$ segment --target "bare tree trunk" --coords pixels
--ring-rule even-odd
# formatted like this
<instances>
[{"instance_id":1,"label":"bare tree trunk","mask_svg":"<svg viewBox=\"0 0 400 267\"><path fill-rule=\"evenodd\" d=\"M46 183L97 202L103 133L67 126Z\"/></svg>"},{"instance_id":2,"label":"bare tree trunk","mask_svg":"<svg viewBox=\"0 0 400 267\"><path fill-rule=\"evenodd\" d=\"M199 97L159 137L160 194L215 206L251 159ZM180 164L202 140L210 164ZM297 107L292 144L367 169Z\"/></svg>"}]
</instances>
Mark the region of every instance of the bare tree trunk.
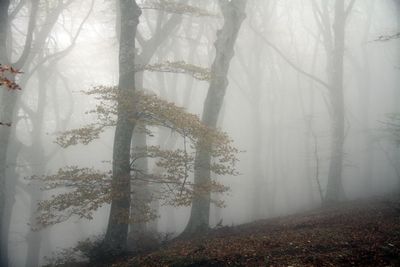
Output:
<instances>
[{"instance_id":1,"label":"bare tree trunk","mask_svg":"<svg viewBox=\"0 0 400 267\"><path fill-rule=\"evenodd\" d=\"M230 62L234 55L234 46L242 23L245 18L245 8L247 0L233 0L231 1L219 1L222 3L221 8L225 20L223 28L217 34L217 39L215 43L216 51L216 56L212 68L212 77L207 96L204 103L202 122L209 127L216 128L218 118L228 84L227 75L229 68ZM183 235L206 231L209 227L210 205L210 192L205 192L204 188L211 182L210 171L211 156L207 147L199 146L196 151L194 180L196 193L193 198L190 218Z\"/></svg>"},{"instance_id":2,"label":"bare tree trunk","mask_svg":"<svg viewBox=\"0 0 400 267\"><path fill-rule=\"evenodd\" d=\"M130 176L130 158L131 140L135 124L133 111L126 107L134 105L135 77L135 37L141 11L135 0L119 0L121 19L119 62L119 85L118 108L118 116L114 140L113 154L112 193L112 200L109 220L106 234L103 245L104 249L117 253L126 250L129 219L129 211L131 195Z\"/></svg>"},{"instance_id":3,"label":"bare tree trunk","mask_svg":"<svg viewBox=\"0 0 400 267\"><path fill-rule=\"evenodd\" d=\"M327 190L325 198L325 203L329 203L336 202L344 198L344 190L342 182L343 160L343 149L345 137L345 112L344 103L343 80L344 58L345 31L346 15L344 0L336 0L335 5L335 16L333 28L334 40L331 69L329 69L330 89L330 97L332 112L332 135L330 161Z\"/></svg>"},{"instance_id":4,"label":"bare tree trunk","mask_svg":"<svg viewBox=\"0 0 400 267\"><path fill-rule=\"evenodd\" d=\"M0 126L0 243L0 266L7 262L6 254L5 250L8 242L4 239L3 232L3 220L5 204L6 196L5 194L6 192L5 188L6 184L5 180L6 160L6 155L7 153L6 148L7 140L9 133L9 129L4 127L5 126ZM7 51L7 40L8 18L8 12L10 1L8 0L0 0L0 63L4 64L8 64ZM0 86L0 94L4 95L7 89ZM1 122L5 118L1 117ZM4 106L0 106L1 110Z\"/></svg>"},{"instance_id":5,"label":"bare tree trunk","mask_svg":"<svg viewBox=\"0 0 400 267\"><path fill-rule=\"evenodd\" d=\"M12 202L15 196L13 190L16 183L15 179L12 180L8 177L14 170L7 170L7 157L9 150L11 127L0 127L0 222L0 240L1 244L0 251L0 266L8 266L8 253L7 249L8 245L8 234L12 208ZM33 33L36 23L36 18L39 4L39 0L34 0L30 1L31 7L25 43L20 56L16 62L11 63L9 50L7 46L10 42L8 34L9 28L9 18L8 14L10 5L10 0L0 0L0 63L13 65L15 68L20 69L24 66L30 54L33 37ZM11 123L14 115L17 99L17 95L13 92L1 87L0 112L0 121L3 122ZM12 186L11 190L7 190L7 180L11 180L9 182ZM14 79L14 77L9 77L10 79ZM10 201L6 199L10 197Z\"/></svg>"},{"instance_id":6,"label":"bare tree trunk","mask_svg":"<svg viewBox=\"0 0 400 267\"><path fill-rule=\"evenodd\" d=\"M158 49L171 33L175 30L182 20L182 16L177 14L172 15L164 24L163 21L163 13L161 12L158 18L157 25L153 37L145 42L142 46L142 52L136 58L138 65L147 65L150 61ZM135 246L134 241L141 239L140 235L148 231L147 223L144 221L138 221L130 224L129 239L133 241L133 243L128 244L132 250ZM144 205L151 205L151 190L148 184L149 183L141 182L134 185L134 191L141 192L130 202L137 200L142 201ZM147 137L145 131L142 130L134 131L132 145L133 149L142 149L147 147ZM148 174L148 162L147 158L143 158L138 160L135 168L139 169L144 174ZM144 88L143 72L138 72L136 75L135 85L136 83L136 90L143 90ZM141 211L137 209L133 203L131 203L131 214L134 218L140 216ZM188 1L180 1L183 3Z\"/></svg>"},{"instance_id":7,"label":"bare tree trunk","mask_svg":"<svg viewBox=\"0 0 400 267\"><path fill-rule=\"evenodd\" d=\"M397 22L399 26L400 24L400 15L399 17L400 13L400 0L393 0L395 4L396 8L397 16Z\"/></svg>"},{"instance_id":8,"label":"bare tree trunk","mask_svg":"<svg viewBox=\"0 0 400 267\"><path fill-rule=\"evenodd\" d=\"M10 133L10 127L0 126L0 243L0 266L7 266L8 264L7 248L8 244L8 235L4 235L6 230L4 226L5 205L6 199L6 165L7 151ZM7 42L8 20L8 12L10 1L8 0L0 0L0 64L9 64L7 53ZM2 122L11 122L11 116L5 115L6 107L3 105L5 104L3 100L10 92L4 88L0 86L1 93L0 120Z\"/></svg>"},{"instance_id":9,"label":"bare tree trunk","mask_svg":"<svg viewBox=\"0 0 400 267\"><path fill-rule=\"evenodd\" d=\"M143 220L143 207L148 206L148 208L151 202L151 194L149 184L145 181L146 177L141 177L148 173L148 161L145 157L139 159L135 161L135 166L134 166L136 174L135 175L139 176L142 180L138 180L131 183L133 194L134 192L135 197L131 199L130 215L133 221L129 226L128 243L129 249L135 251L138 249L144 249L143 244L139 244L142 238L146 238L147 232L147 224L145 220ZM132 147L133 151L137 153L147 149L147 143L145 130L140 127L136 127L133 134ZM136 87L136 90L141 90L141 87Z\"/></svg>"},{"instance_id":10,"label":"bare tree trunk","mask_svg":"<svg viewBox=\"0 0 400 267\"><path fill-rule=\"evenodd\" d=\"M44 115L46 107L47 91L47 83L50 76L51 70L55 67L51 64L50 67L45 69L43 68L39 68L38 73L38 99L37 108L32 119L32 146L29 152L29 160L31 161L32 169L32 174L36 175L40 175L44 173L46 164L45 153L42 138L44 123ZM28 244L27 252L26 267L35 266L39 266L40 253L42 238L42 232L37 232L29 231L27 238L27 246ZM43 194L41 190L38 186L31 186L27 189L31 199L30 204L30 208L31 216L30 221L33 226L35 222L35 213L37 209L37 202L41 200Z\"/></svg>"}]
</instances>

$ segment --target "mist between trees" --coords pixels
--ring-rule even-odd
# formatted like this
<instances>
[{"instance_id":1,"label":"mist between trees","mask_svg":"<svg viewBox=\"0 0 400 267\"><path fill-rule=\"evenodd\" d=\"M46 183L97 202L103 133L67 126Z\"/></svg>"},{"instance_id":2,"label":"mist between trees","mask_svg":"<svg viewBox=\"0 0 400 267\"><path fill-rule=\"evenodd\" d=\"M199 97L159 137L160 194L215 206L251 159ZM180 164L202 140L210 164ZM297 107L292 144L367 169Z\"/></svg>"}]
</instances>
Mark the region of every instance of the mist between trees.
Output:
<instances>
[{"instance_id":1,"label":"mist between trees","mask_svg":"<svg viewBox=\"0 0 400 267\"><path fill-rule=\"evenodd\" d=\"M100 251L114 255L138 249L144 237L190 237L216 226L232 225L299 212L352 199L400 194L400 89L400 13L400 2L396 0L155 0L84 1L68 0L0 0L0 166L1 266L39 266L47 263L46 259L64 248L74 247L78 241L97 236Z\"/></svg>"}]
</instances>

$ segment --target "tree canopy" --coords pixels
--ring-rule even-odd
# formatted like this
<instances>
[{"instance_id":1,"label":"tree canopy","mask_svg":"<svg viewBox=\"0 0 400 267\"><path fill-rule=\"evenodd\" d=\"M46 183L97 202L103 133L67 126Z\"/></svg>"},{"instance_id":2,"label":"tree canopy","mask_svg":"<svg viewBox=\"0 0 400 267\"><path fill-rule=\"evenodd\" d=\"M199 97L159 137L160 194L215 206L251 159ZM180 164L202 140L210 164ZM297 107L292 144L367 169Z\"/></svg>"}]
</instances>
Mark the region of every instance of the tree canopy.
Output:
<instances>
[{"instance_id":1,"label":"tree canopy","mask_svg":"<svg viewBox=\"0 0 400 267\"><path fill-rule=\"evenodd\" d=\"M147 91L137 91L135 95L136 103L130 103L121 101L131 113L131 118L149 137L154 136L156 129L161 127L171 130L171 134L178 134L182 140L181 147L174 149L164 149L159 146L151 146L140 148L135 148L131 157L131 179L133 183L142 182L158 184L157 189L150 198L159 200L163 205L186 206L191 205L191 200L194 195L208 192L223 193L229 189L225 186L219 183L214 179L208 184L194 188L194 184L190 178L190 174L194 172L194 162L196 147L208 147L214 159L211 165L211 172L215 175L238 175L235 168L238 150L233 146L233 142L226 133L219 130L209 128L201 122L197 115L187 113L185 109L160 98L156 95ZM37 222L38 228L62 222L75 215L80 218L91 219L95 211L119 196L112 196L111 183L111 172L106 172L94 169L77 166L68 166L59 170L54 174L33 178L42 182L45 190L64 190L39 203ZM63 132L56 139L56 143L65 148L80 144L86 145L101 137L101 133L115 126L117 109L116 102L117 98L122 97L115 86L98 86L86 92L87 95L94 95L98 102L95 108L86 113L97 115L97 120L90 124ZM149 158L154 160L154 164L162 171L158 173L144 173L134 167L139 158ZM124 221L150 220L156 216L147 206L149 202L144 203L138 199L135 203L142 212L140 218L120 218ZM224 204L219 200L213 202L218 205ZM135 198L136 194L132 191L132 197Z\"/></svg>"}]
</instances>

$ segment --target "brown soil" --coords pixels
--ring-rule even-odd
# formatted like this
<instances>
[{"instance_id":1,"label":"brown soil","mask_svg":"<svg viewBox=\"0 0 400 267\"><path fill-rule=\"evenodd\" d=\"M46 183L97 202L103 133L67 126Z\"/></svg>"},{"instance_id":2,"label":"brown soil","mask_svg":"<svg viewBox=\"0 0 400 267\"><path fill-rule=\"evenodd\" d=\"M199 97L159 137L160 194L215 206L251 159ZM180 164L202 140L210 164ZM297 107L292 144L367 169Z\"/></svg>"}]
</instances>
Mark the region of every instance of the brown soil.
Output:
<instances>
[{"instance_id":1,"label":"brown soil","mask_svg":"<svg viewBox=\"0 0 400 267\"><path fill-rule=\"evenodd\" d=\"M259 221L235 227L223 227L219 229L214 229L202 237L189 240L177 240L156 251L147 254L118 260L111 266L400 266L400 201L375 200L373 201L360 201L344 203L338 206L325 208L306 213L279 218Z\"/></svg>"}]
</instances>

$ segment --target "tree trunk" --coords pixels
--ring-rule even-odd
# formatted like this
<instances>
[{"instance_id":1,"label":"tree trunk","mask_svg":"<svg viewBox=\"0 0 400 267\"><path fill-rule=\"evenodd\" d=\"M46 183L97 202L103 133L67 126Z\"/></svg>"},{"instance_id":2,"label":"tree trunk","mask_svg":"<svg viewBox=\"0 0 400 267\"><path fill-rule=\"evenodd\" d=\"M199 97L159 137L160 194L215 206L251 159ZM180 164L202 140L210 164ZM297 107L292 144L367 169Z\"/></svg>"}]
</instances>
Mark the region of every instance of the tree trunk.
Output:
<instances>
[{"instance_id":1,"label":"tree trunk","mask_svg":"<svg viewBox=\"0 0 400 267\"><path fill-rule=\"evenodd\" d=\"M47 68L38 68L38 99L37 108L34 115L32 124L33 128L32 133L32 146L29 152L29 157L32 167L32 175L42 175L46 169L46 161L45 150L43 145L42 138L44 123L44 114L46 109L47 89L48 80L51 74L51 70L54 69L54 65L51 65ZM42 232L47 230L42 230L41 232L35 231L30 231L27 236L27 252L26 267L35 266L39 266L42 237ZM31 211L30 219L31 225L35 225L35 220L37 207L37 203L42 200L43 192L38 186L30 186L26 189L30 196L30 213Z\"/></svg>"},{"instance_id":2,"label":"tree trunk","mask_svg":"<svg viewBox=\"0 0 400 267\"><path fill-rule=\"evenodd\" d=\"M216 55L212 68L212 76L207 96L205 100L203 109L202 122L210 128L215 128L228 84L227 76L229 68L230 62L234 55L234 46L242 23L245 18L245 12L246 0L233 0L229 2L223 2L221 8L225 20L223 28L217 34L217 39L215 43ZM187 235L205 231L209 228L210 194L207 190L201 189L209 184L211 180L210 173L210 164L211 160L210 147L205 147L202 145L197 148L195 160L195 164L194 181L196 193L192 201L192 206L189 221L183 234Z\"/></svg>"},{"instance_id":3,"label":"tree trunk","mask_svg":"<svg viewBox=\"0 0 400 267\"><path fill-rule=\"evenodd\" d=\"M163 23L164 14L161 11L157 21L155 32L151 39L147 40L141 48L142 52L135 58L138 65L144 66L148 64L158 49L171 33L175 30L182 20L182 16L178 14L172 15L167 21ZM134 218L140 216L141 212L134 205L133 201L138 200L145 204L151 205L151 189L148 183L143 182L139 183L135 182L135 190L133 190L141 193L135 196L135 199L131 199L131 216ZM148 229L150 229L145 221L138 221L130 224L129 236L129 240L134 241L129 243L130 249L134 249L135 245L135 240L139 240L143 234L151 234ZM132 145L133 149L137 148L141 149L147 147L147 137L145 131L139 131L134 131ZM138 168L144 175L148 173L148 158L143 158L138 160L135 168ZM135 82L136 86L136 90L143 90L144 88L143 72L137 72ZM186 4L187 0L179 1ZM147 200L150 203L146 203Z\"/></svg>"},{"instance_id":4,"label":"tree trunk","mask_svg":"<svg viewBox=\"0 0 400 267\"><path fill-rule=\"evenodd\" d=\"M7 156L9 152L9 148L11 131L11 127L0 127L0 233L0 240L1 244L0 251L0 266L8 266L8 234L12 208L15 196L15 189L16 179L10 179L10 174L14 174L15 169L8 169L7 162ZM39 0L34 0L30 1L31 6L30 15L25 43L21 54L15 63L11 63L10 50L8 46L10 42L8 33L9 31L9 18L8 14L10 5L10 0L0 0L0 63L12 65L17 69L21 69L25 64L30 53L33 38L33 33L36 23L36 18L39 4ZM10 91L4 88L0 88L0 122L11 123L14 115L17 99L17 94L11 90ZM13 80L15 75L10 75L9 79ZM17 158L16 154L13 159ZM11 177L14 178L16 174Z\"/></svg>"},{"instance_id":5,"label":"tree trunk","mask_svg":"<svg viewBox=\"0 0 400 267\"><path fill-rule=\"evenodd\" d=\"M113 156L112 185L112 198L110 214L107 230L103 245L104 250L118 253L126 250L129 219L130 196L131 192L130 185L130 153L132 136L135 124L134 119L134 110L128 107L134 105L135 77L135 38L141 12L135 0L119 0L121 18L119 62L119 85L118 108L118 117L114 139Z\"/></svg>"},{"instance_id":6,"label":"tree trunk","mask_svg":"<svg viewBox=\"0 0 400 267\"><path fill-rule=\"evenodd\" d=\"M343 149L345 137L345 116L344 103L343 80L344 58L345 31L346 17L346 13L344 4L344 0L336 0L335 5L335 18L333 27L334 37L334 45L331 64L329 72L330 86L330 97L332 112L332 135L330 161L327 190L325 198L325 204L337 202L344 198L344 190L342 182L343 160Z\"/></svg>"},{"instance_id":7,"label":"tree trunk","mask_svg":"<svg viewBox=\"0 0 400 267\"><path fill-rule=\"evenodd\" d=\"M0 266L7 266L8 264L7 250L8 238L4 237L5 228L3 223L4 219L6 196L6 159L7 155L8 141L10 133L10 127L0 126ZM0 64L7 64L9 63L7 55L7 42L8 20L8 12L10 1L8 0L0 0ZM0 86L1 93L0 112L0 121L6 123L10 122L10 116L7 114L5 114L6 109L4 100L10 92L9 93L7 89Z\"/></svg>"},{"instance_id":8,"label":"tree trunk","mask_svg":"<svg viewBox=\"0 0 400 267\"><path fill-rule=\"evenodd\" d=\"M147 209L151 202L151 194L149 184L145 180L148 173L148 161L146 157L136 160L134 167L137 176L141 177L141 180L137 180L131 183L133 194L134 192L135 198L131 198L130 215L133 221L130 223L129 228L128 242L129 250L135 251L138 250L143 249L142 244L139 244L141 240L147 233L147 224L145 220L143 220L143 209L145 205ZM140 127L136 127L133 134L132 149L134 152L138 152L143 151L147 149L147 143L145 130ZM141 87L136 87L136 90L141 90ZM136 202L140 202L139 204Z\"/></svg>"}]
</instances>

